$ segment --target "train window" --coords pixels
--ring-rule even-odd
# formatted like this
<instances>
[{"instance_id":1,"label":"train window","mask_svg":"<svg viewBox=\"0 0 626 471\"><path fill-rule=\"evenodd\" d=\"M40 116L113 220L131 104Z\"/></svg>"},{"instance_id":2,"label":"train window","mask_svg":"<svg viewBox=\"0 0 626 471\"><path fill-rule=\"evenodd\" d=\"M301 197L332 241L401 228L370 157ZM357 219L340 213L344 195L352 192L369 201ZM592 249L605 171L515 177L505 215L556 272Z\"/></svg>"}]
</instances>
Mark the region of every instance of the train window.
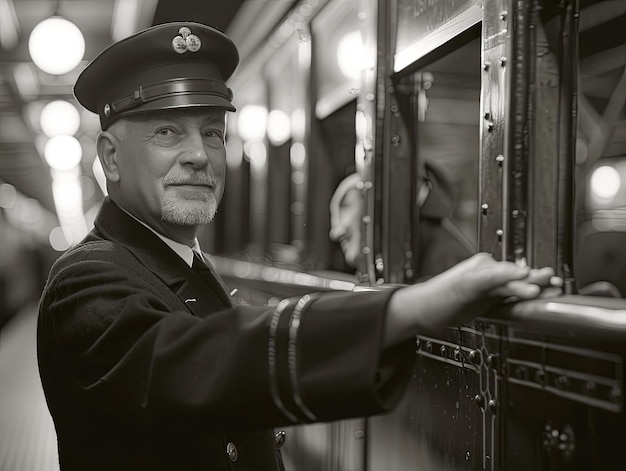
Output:
<instances>
[{"instance_id":1,"label":"train window","mask_svg":"<svg viewBox=\"0 0 626 471\"><path fill-rule=\"evenodd\" d=\"M464 255L475 251L477 242L477 197L478 193L480 90L480 41L476 39L417 72L419 87L418 94L417 141L418 177L426 182L420 181L416 196L420 219L425 223L430 218L441 219L443 227L451 237L450 244L460 244L459 249ZM424 274L433 274L453 263L445 263L445 267L428 269L423 265Z\"/></svg>"},{"instance_id":2,"label":"train window","mask_svg":"<svg viewBox=\"0 0 626 471\"><path fill-rule=\"evenodd\" d=\"M268 166L267 170L268 194L267 220L268 252L275 264L287 264L300 263L306 239L303 222L306 218L307 156L304 149L305 135L305 127L304 118L307 112L307 78L309 71L309 47L308 40L286 41L268 61L263 71L267 81L269 111L267 125L268 151ZM296 34L305 35L301 28Z\"/></svg>"},{"instance_id":3,"label":"train window","mask_svg":"<svg viewBox=\"0 0 626 471\"><path fill-rule=\"evenodd\" d=\"M317 96L315 113L319 119L323 119L332 112L354 99L361 89L361 72L363 67L364 53L364 41L363 34L364 14L360 9L360 0L347 0L339 2L331 2L315 17L312 23L312 32L315 42L314 52L316 91Z\"/></svg>"},{"instance_id":4,"label":"train window","mask_svg":"<svg viewBox=\"0 0 626 471\"><path fill-rule=\"evenodd\" d=\"M579 71L578 124L576 162L576 183L578 195L576 203L576 217L575 274L579 287L583 292L626 297L626 112L624 105L626 98L626 42L622 33L626 24L626 5L622 2L584 2L580 12L579 31Z\"/></svg>"},{"instance_id":5,"label":"train window","mask_svg":"<svg viewBox=\"0 0 626 471\"><path fill-rule=\"evenodd\" d=\"M209 225L206 229L216 231L213 252L231 254L244 253L255 258L264 256L266 242L266 223L264 215L267 204L267 182L266 178L267 152L265 141L267 114L267 92L264 82L255 77L246 82L234 97L234 103L239 112L228 115L227 144L227 162L226 189L214 224Z\"/></svg>"},{"instance_id":6,"label":"train window","mask_svg":"<svg viewBox=\"0 0 626 471\"><path fill-rule=\"evenodd\" d=\"M481 92L480 41L477 31L473 31L473 39L464 38L420 60L393 78L396 101L400 119L391 120L390 141L396 136L396 143L388 148L390 182L386 209L390 222L386 244L389 248L389 276L392 281L410 281L437 274L476 252L478 229L478 176L480 153L480 96ZM400 244L411 248L403 253L403 260L394 260ZM409 188L400 191L402 197L395 194L403 180ZM401 239L403 232L412 234L410 238ZM403 166L393 162L401 162L408 157L408 163ZM412 221L409 228L404 222L408 217ZM411 174L411 181L406 181L406 174Z\"/></svg>"},{"instance_id":7,"label":"train window","mask_svg":"<svg viewBox=\"0 0 626 471\"><path fill-rule=\"evenodd\" d=\"M347 266L342 253L337 243L332 243L329 238L330 222L328 209L332 193L343 178L355 172L355 156L356 136L355 132L356 100L352 100L323 119L317 120L315 126L318 138L318 144L315 155L315 164L317 180L324 181L325 192L318 196L319 199L323 195L320 211L320 218L321 228L318 237L319 241L315 246L322 249L315 254L316 267L320 269L328 269L354 273L354 269Z\"/></svg>"},{"instance_id":8,"label":"train window","mask_svg":"<svg viewBox=\"0 0 626 471\"><path fill-rule=\"evenodd\" d=\"M474 0L449 0L445 2L417 2L413 0L399 0L398 4L396 44L394 54L394 71L398 72L433 50L464 31L470 26L479 23L482 18L482 12L479 3Z\"/></svg>"},{"instance_id":9,"label":"train window","mask_svg":"<svg viewBox=\"0 0 626 471\"><path fill-rule=\"evenodd\" d=\"M327 269L355 272L347 267L338 246L329 240L329 203L334 190L343 178L357 170L355 164L357 98L362 90L362 74L367 58L365 43L370 25L364 2L357 0L348 0L339 2L329 2L311 21L311 30L313 45L312 56L312 100L315 106L311 128L311 160L309 168L312 188L311 197L311 220L316 222L310 229L311 250L310 259L315 269Z\"/></svg>"}]
</instances>

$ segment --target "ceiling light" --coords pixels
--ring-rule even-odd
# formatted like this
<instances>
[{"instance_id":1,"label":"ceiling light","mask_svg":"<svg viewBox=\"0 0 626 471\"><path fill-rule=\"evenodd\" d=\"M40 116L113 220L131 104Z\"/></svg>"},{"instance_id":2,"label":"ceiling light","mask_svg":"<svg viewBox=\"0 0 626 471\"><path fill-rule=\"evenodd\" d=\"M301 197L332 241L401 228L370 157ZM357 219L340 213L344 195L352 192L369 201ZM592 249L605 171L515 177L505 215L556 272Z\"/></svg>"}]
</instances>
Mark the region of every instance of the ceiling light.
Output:
<instances>
[{"instance_id":1,"label":"ceiling light","mask_svg":"<svg viewBox=\"0 0 626 471\"><path fill-rule=\"evenodd\" d=\"M28 45L30 54L33 61L44 72L55 75L62 75L74 69L83 58L85 47L84 37L78 27L69 21L59 16L55 16L44 20L36 26L31 33Z\"/></svg>"},{"instance_id":2,"label":"ceiling light","mask_svg":"<svg viewBox=\"0 0 626 471\"><path fill-rule=\"evenodd\" d=\"M291 135L291 121L289 116L282 110L275 109L269 112L267 124L267 136L274 146L279 146L285 143Z\"/></svg>"},{"instance_id":3,"label":"ceiling light","mask_svg":"<svg viewBox=\"0 0 626 471\"><path fill-rule=\"evenodd\" d=\"M66 135L58 135L48 140L45 146L44 153L45 160L52 169L61 170L69 170L74 168L80 163L82 156L82 147L78 140L72 136Z\"/></svg>"},{"instance_id":4,"label":"ceiling light","mask_svg":"<svg viewBox=\"0 0 626 471\"><path fill-rule=\"evenodd\" d=\"M606 164L595 169L592 174L590 180L590 185L592 196L596 202L600 202L607 203L612 201L619 191L621 186L621 178L619 172L612 166Z\"/></svg>"},{"instance_id":5,"label":"ceiling light","mask_svg":"<svg viewBox=\"0 0 626 471\"><path fill-rule=\"evenodd\" d=\"M365 64L364 55L365 52L362 35L358 30L347 34L340 39L337 48L337 60L340 70L346 78L353 80L359 79Z\"/></svg>"},{"instance_id":6,"label":"ceiling light","mask_svg":"<svg viewBox=\"0 0 626 471\"><path fill-rule=\"evenodd\" d=\"M52 137L63 134L68 135L73 135L78 131L81 122L79 113L75 106L64 100L57 100L47 103L41 112L40 119L40 125L42 130L48 137Z\"/></svg>"},{"instance_id":7,"label":"ceiling light","mask_svg":"<svg viewBox=\"0 0 626 471\"><path fill-rule=\"evenodd\" d=\"M241 136L245 141L251 141L255 142L260 141L265 137L267 125L268 111L266 107L259 105L246 105L239 112L237 129L238 129Z\"/></svg>"}]
</instances>

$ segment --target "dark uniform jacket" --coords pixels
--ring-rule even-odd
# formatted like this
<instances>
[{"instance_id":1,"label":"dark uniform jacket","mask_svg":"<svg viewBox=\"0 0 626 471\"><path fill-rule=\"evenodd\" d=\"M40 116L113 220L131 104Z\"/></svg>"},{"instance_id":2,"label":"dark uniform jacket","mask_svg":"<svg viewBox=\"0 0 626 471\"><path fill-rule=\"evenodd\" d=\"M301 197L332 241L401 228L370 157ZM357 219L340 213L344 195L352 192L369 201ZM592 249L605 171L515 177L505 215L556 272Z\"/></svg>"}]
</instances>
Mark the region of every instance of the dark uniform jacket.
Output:
<instances>
[{"instance_id":1,"label":"dark uniform jacket","mask_svg":"<svg viewBox=\"0 0 626 471\"><path fill-rule=\"evenodd\" d=\"M279 470L279 459L272 427L291 424L373 414L388 410L398 400L411 372L413 341L381 353L381 343L386 305L392 291L315 295L282 301L277 307L233 305L224 284L211 270L194 271L158 237L107 199L87 239L60 257L52 269L41 300L38 327L38 360L44 392L57 429L61 470Z\"/></svg>"}]
</instances>

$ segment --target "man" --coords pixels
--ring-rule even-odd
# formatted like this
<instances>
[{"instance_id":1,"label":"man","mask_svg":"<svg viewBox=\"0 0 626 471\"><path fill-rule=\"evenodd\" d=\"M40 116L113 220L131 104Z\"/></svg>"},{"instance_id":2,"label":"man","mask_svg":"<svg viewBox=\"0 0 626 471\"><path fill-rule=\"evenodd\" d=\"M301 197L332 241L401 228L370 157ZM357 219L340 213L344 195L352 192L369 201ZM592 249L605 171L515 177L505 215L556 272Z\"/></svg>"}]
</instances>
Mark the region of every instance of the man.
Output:
<instances>
[{"instance_id":1,"label":"man","mask_svg":"<svg viewBox=\"0 0 626 471\"><path fill-rule=\"evenodd\" d=\"M432 162L425 162L423 174L418 186L419 226L418 246L414 251L418 261L418 277L422 279L438 274L472 255L476 250L472 243L452 221L451 216L454 207L452 191L442 169ZM330 220L329 238L340 245L346 264L356 270L358 275L366 272L365 260L361 251L361 220L365 212L363 192L364 185L359 173L351 173L339 183L332 196L329 204Z\"/></svg>"},{"instance_id":2,"label":"man","mask_svg":"<svg viewBox=\"0 0 626 471\"><path fill-rule=\"evenodd\" d=\"M57 432L61 470L277 470L281 467L273 426L369 415L389 410L400 395L410 373L415 333L464 321L462 313L488 307L503 297L532 298L551 290L552 269L530 270L480 254L423 284L382 292L311 295L282 301L275 307L234 306L222 281L207 264L195 238L199 228L213 218L224 189L225 157L224 137L226 112L234 110L226 83L239 61L235 45L220 32L198 23L172 23L152 27L106 49L79 75L74 93L81 104L100 115L102 130L97 139L98 155L106 175L108 193L91 234L55 262L42 296L38 325L38 358L42 383Z\"/></svg>"},{"instance_id":3,"label":"man","mask_svg":"<svg viewBox=\"0 0 626 471\"><path fill-rule=\"evenodd\" d=\"M347 176L339 183L332 196L329 204L330 220L330 227L329 238L340 245L346 264L350 267L364 272L363 265L363 255L361 251L361 220L365 213L364 197L362 193L364 185L359 173L352 173Z\"/></svg>"}]
</instances>

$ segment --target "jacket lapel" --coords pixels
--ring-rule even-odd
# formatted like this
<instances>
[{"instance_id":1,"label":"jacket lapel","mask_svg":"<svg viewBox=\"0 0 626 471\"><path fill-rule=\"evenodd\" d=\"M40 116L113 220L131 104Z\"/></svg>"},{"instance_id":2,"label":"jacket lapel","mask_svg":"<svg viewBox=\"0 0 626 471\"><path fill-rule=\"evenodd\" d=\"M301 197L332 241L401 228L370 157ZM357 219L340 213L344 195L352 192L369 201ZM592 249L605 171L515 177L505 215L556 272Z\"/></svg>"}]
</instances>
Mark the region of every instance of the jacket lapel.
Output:
<instances>
[{"instance_id":1,"label":"jacket lapel","mask_svg":"<svg viewBox=\"0 0 626 471\"><path fill-rule=\"evenodd\" d=\"M108 198L106 198L95 222L96 229L104 236L125 246L146 268L157 276L170 290L174 292L190 312L199 317L204 317L209 314L226 308L232 305L230 298L221 279L208 268L204 270L195 270L191 268L157 236L118 207Z\"/></svg>"}]
</instances>

